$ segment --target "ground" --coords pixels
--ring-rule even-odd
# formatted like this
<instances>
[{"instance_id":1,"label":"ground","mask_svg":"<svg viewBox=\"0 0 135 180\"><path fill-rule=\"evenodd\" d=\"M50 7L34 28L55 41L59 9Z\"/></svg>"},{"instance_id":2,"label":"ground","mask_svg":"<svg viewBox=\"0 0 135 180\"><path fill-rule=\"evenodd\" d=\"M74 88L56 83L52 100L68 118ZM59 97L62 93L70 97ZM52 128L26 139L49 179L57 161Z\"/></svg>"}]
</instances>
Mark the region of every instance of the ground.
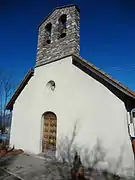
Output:
<instances>
[{"instance_id":1,"label":"ground","mask_svg":"<svg viewBox=\"0 0 135 180\"><path fill-rule=\"evenodd\" d=\"M0 173L0 179L8 180L17 179L24 180L22 179L28 180L33 179L31 180L36 180L41 179L39 180L46 179L51 179L51 177L55 171L55 177L56 175L57 174L55 170L52 170L53 166L52 167L52 162L50 162L50 160L46 158L46 159L39 156L31 155L24 153L18 155L13 157L9 156L1 160ZM50 172L51 170L51 174Z\"/></svg>"},{"instance_id":2,"label":"ground","mask_svg":"<svg viewBox=\"0 0 135 180\"><path fill-rule=\"evenodd\" d=\"M32 154L22 153L21 154L13 156L14 155L7 156L3 158L0 158L0 180L43 180L47 179L48 180L59 180L68 179L69 173L70 175L69 170L70 170L66 165L56 162L56 160L51 159L47 157L41 156L43 155L37 156ZM106 180L106 178L102 177L101 173L95 173L93 170L93 179L96 180ZM66 170L64 169L65 166ZM68 172L67 169L69 169Z\"/></svg>"}]
</instances>

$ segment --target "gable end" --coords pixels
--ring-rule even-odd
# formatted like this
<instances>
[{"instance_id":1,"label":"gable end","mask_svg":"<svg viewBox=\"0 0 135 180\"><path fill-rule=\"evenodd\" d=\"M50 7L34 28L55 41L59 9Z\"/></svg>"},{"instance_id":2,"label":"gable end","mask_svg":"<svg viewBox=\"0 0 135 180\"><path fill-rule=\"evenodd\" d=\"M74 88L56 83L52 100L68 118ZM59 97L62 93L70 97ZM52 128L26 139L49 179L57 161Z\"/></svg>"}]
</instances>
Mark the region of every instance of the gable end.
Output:
<instances>
[{"instance_id":1,"label":"gable end","mask_svg":"<svg viewBox=\"0 0 135 180\"><path fill-rule=\"evenodd\" d=\"M125 103L127 109L133 109L131 108L135 107L135 93L125 86L121 84L121 83L114 79L110 76L104 72L100 70L92 64L86 61L82 58L75 55L73 55L73 59L72 61L73 65L74 65L83 71L87 74L95 79L102 84L107 88L120 99Z\"/></svg>"}]
</instances>

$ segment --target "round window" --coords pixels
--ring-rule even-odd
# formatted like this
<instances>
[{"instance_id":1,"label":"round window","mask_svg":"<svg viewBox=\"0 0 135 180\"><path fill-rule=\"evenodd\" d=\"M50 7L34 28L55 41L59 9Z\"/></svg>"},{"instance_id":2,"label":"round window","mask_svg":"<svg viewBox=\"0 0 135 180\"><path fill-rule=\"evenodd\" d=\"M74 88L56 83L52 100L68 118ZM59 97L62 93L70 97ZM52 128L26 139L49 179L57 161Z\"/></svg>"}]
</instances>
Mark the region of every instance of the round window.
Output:
<instances>
[{"instance_id":1,"label":"round window","mask_svg":"<svg viewBox=\"0 0 135 180\"><path fill-rule=\"evenodd\" d=\"M51 90L54 91L56 86L54 81L52 80L48 82L46 86L49 87L47 88Z\"/></svg>"}]
</instances>

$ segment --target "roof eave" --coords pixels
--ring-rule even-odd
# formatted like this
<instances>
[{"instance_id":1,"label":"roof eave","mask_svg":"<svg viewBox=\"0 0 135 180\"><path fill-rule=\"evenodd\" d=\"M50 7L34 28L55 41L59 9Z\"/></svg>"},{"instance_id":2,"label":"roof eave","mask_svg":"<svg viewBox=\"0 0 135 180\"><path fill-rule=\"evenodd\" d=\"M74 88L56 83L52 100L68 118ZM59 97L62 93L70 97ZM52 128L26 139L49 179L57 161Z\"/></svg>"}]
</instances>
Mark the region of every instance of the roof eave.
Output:
<instances>
[{"instance_id":1,"label":"roof eave","mask_svg":"<svg viewBox=\"0 0 135 180\"><path fill-rule=\"evenodd\" d=\"M13 108L14 103L24 88L28 82L34 74L34 69L30 69L27 73L26 75L18 87L10 100L6 106L6 109L11 111Z\"/></svg>"},{"instance_id":2,"label":"roof eave","mask_svg":"<svg viewBox=\"0 0 135 180\"><path fill-rule=\"evenodd\" d=\"M123 85L119 82L115 80L110 76L108 74L104 73L100 70L97 68L92 64L88 62L86 62L86 60L82 58L81 57L76 55L77 54L73 54L74 59L77 61L78 61L84 66L90 70L94 73L98 75L96 76L99 76L107 82L118 89L123 93L132 98L135 100L135 93L125 86Z\"/></svg>"}]
</instances>

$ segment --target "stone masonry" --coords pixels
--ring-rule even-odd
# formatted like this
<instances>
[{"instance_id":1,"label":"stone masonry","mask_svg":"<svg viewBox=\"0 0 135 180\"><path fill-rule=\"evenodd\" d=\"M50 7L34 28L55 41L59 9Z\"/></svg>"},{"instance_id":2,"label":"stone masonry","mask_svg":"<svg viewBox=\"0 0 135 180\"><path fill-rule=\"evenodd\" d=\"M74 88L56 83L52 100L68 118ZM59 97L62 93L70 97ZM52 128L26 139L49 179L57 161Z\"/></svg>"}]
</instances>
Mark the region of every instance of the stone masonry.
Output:
<instances>
[{"instance_id":1,"label":"stone masonry","mask_svg":"<svg viewBox=\"0 0 135 180\"><path fill-rule=\"evenodd\" d=\"M74 5L68 5L70 6L65 6L56 8L39 26L38 42L37 51L36 63L36 67L46 64L66 56L73 53L79 55L80 51L80 12L78 7ZM67 16L66 25L66 36L62 38L58 38L59 28L59 19L62 15L66 15ZM46 36L47 36L45 28L50 22L52 24L51 35L51 40L50 44L45 43Z\"/></svg>"}]
</instances>

